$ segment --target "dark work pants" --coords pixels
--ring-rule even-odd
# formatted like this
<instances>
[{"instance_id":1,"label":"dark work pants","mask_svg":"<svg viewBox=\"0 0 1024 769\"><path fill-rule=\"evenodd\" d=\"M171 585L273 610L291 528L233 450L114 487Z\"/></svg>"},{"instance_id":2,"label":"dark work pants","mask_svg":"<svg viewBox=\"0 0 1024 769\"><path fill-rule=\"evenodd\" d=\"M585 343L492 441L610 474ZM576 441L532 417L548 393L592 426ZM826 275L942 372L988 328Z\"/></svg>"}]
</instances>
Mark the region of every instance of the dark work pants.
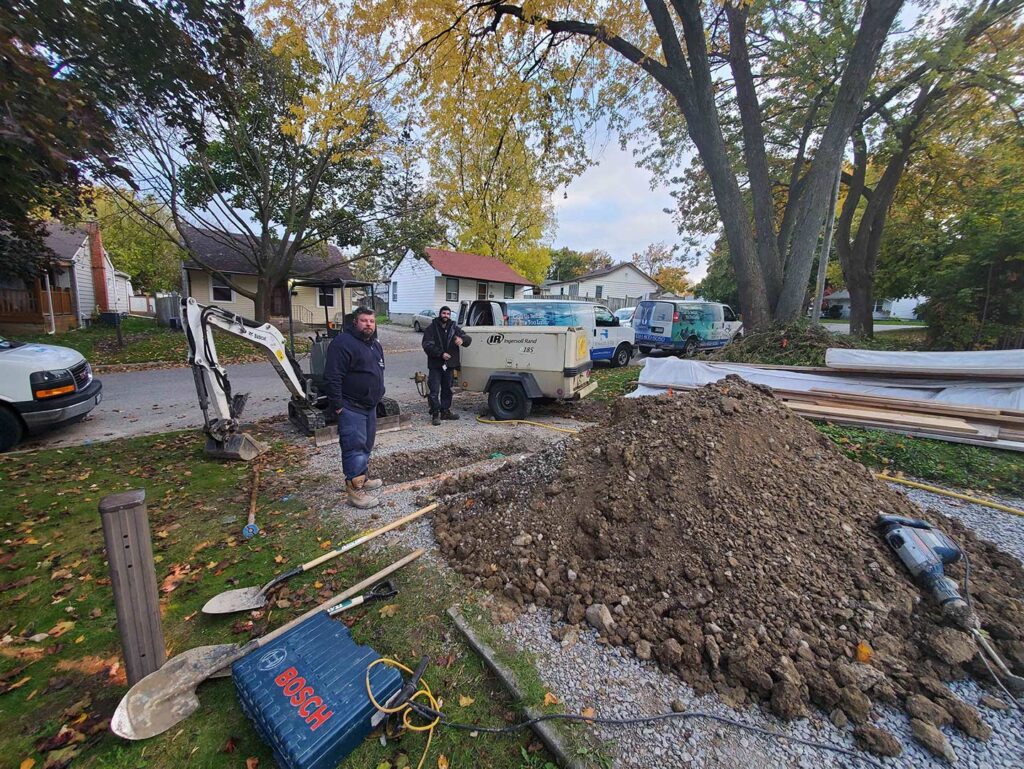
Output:
<instances>
[{"instance_id":1,"label":"dark work pants","mask_svg":"<svg viewBox=\"0 0 1024 769\"><path fill-rule=\"evenodd\" d=\"M429 392L428 401L431 414L441 411L450 410L453 397L452 389L453 381L453 369L444 370L431 368L428 373L428 384Z\"/></svg>"},{"instance_id":2,"label":"dark work pants","mask_svg":"<svg viewBox=\"0 0 1024 769\"><path fill-rule=\"evenodd\" d=\"M366 474L370 455L374 446L377 420L376 409L362 411L346 404L338 418L338 433L345 479L350 480Z\"/></svg>"}]
</instances>

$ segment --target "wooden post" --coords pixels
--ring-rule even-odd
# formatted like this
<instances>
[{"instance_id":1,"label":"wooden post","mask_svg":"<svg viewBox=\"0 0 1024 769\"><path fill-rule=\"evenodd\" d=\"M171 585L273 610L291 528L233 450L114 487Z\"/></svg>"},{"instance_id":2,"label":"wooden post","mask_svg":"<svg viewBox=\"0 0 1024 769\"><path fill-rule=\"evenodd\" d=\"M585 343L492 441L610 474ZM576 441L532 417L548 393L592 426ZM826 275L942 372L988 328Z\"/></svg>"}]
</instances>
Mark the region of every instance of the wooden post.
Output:
<instances>
[{"instance_id":1,"label":"wooden post","mask_svg":"<svg viewBox=\"0 0 1024 769\"><path fill-rule=\"evenodd\" d=\"M131 686L164 664L166 657L149 523L146 511L144 489L136 489L103 497L99 504L118 625L128 682Z\"/></svg>"}]
</instances>

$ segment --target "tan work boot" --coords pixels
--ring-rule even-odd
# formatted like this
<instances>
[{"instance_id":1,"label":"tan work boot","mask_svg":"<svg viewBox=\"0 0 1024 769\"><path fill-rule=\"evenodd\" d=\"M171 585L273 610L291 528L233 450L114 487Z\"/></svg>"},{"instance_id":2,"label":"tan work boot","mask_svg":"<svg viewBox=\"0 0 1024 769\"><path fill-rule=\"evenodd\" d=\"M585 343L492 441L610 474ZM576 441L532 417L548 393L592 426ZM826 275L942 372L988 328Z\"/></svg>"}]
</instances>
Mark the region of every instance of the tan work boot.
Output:
<instances>
[{"instance_id":1,"label":"tan work boot","mask_svg":"<svg viewBox=\"0 0 1024 769\"><path fill-rule=\"evenodd\" d=\"M380 500L366 493L365 488L367 477L364 475L346 481L347 500L350 505L359 509L367 509L375 507L380 504Z\"/></svg>"},{"instance_id":2,"label":"tan work boot","mask_svg":"<svg viewBox=\"0 0 1024 769\"><path fill-rule=\"evenodd\" d=\"M372 491L381 488L384 484L383 480L379 478L370 478L366 475L366 480L363 487L365 491Z\"/></svg>"}]
</instances>

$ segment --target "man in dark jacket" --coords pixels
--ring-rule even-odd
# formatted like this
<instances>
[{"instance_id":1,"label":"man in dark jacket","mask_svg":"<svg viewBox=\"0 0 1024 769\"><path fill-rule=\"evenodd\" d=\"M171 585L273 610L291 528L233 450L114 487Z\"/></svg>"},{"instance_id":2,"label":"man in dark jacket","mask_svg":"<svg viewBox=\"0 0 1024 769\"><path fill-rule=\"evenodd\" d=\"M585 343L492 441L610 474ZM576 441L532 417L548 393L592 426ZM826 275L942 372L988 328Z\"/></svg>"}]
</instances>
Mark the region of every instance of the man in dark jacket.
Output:
<instances>
[{"instance_id":1,"label":"man in dark jacket","mask_svg":"<svg viewBox=\"0 0 1024 769\"><path fill-rule=\"evenodd\" d=\"M329 407L336 416L348 502L355 507L363 509L375 507L380 501L365 492L381 487L381 479L367 479L368 463L374 445L377 419L377 406L385 393L384 376L385 366L383 349L375 336L375 315L372 310L362 307L356 310L351 324L331 341L326 354L325 377Z\"/></svg>"},{"instance_id":2,"label":"man in dark jacket","mask_svg":"<svg viewBox=\"0 0 1024 769\"><path fill-rule=\"evenodd\" d=\"M442 419L449 420L459 419L458 415L451 411L453 374L460 366L460 348L471 344L471 337L452 321L450 308L445 305L423 334L422 346L428 357L428 371L429 403L432 425L440 425Z\"/></svg>"}]
</instances>

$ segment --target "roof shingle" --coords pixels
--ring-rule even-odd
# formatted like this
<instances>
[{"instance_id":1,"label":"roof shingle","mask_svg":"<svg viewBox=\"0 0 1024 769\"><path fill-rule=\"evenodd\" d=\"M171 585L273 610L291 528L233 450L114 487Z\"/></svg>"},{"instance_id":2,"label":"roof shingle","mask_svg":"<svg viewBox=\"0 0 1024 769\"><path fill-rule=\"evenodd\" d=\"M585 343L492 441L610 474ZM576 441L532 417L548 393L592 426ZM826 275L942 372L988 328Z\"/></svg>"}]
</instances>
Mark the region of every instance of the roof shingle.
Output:
<instances>
[{"instance_id":1,"label":"roof shingle","mask_svg":"<svg viewBox=\"0 0 1024 769\"><path fill-rule=\"evenodd\" d=\"M444 275L520 285L532 285L532 281L525 278L507 264L495 258L468 253L434 248L425 248L424 252L431 265L439 272Z\"/></svg>"}]
</instances>

